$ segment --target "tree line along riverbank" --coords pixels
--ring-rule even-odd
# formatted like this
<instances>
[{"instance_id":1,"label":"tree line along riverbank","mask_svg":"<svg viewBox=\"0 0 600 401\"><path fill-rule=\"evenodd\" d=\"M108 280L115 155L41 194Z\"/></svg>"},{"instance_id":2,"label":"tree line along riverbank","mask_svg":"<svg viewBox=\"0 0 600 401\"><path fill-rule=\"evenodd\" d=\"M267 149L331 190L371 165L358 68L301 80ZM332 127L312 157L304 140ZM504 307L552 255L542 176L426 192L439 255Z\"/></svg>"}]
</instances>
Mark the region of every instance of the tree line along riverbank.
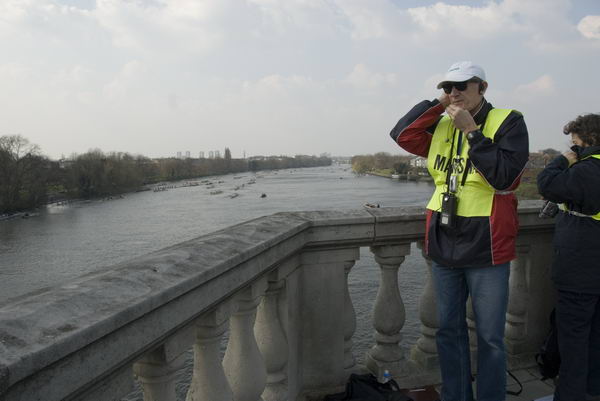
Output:
<instances>
[{"instance_id":1,"label":"tree line along riverbank","mask_svg":"<svg viewBox=\"0 0 600 401\"><path fill-rule=\"evenodd\" d=\"M80 155L75 154L66 159L53 160L43 155L39 146L31 143L23 136L0 136L0 215L6 215L26 210L31 210L48 203L73 199L89 199L107 197L143 189L148 184L197 178L214 175L276 169L327 166L332 164L331 158L324 156L297 155L293 157L285 156L259 156L246 159L232 159L230 150L226 147L223 158L196 159L188 158L161 158L153 159L140 155L134 155L123 152L104 152L96 148Z\"/></svg>"}]
</instances>

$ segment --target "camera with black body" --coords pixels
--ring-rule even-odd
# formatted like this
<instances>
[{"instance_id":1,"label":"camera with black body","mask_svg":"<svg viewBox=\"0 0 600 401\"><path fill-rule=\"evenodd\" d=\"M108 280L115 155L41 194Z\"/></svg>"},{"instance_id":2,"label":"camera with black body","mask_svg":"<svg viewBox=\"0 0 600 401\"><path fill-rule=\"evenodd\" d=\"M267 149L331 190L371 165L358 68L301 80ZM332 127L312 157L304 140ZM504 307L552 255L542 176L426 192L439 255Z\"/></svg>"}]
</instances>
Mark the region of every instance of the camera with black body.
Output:
<instances>
[{"instance_id":1,"label":"camera with black body","mask_svg":"<svg viewBox=\"0 0 600 401\"><path fill-rule=\"evenodd\" d=\"M458 200L455 194L450 192L444 192L442 196L440 220L440 225L451 228L454 227L455 222L457 214L457 208Z\"/></svg>"},{"instance_id":2,"label":"camera with black body","mask_svg":"<svg viewBox=\"0 0 600 401\"><path fill-rule=\"evenodd\" d=\"M540 211L539 216L541 218L551 218L555 217L558 213L559 209L558 205L554 202L546 200Z\"/></svg>"}]
</instances>

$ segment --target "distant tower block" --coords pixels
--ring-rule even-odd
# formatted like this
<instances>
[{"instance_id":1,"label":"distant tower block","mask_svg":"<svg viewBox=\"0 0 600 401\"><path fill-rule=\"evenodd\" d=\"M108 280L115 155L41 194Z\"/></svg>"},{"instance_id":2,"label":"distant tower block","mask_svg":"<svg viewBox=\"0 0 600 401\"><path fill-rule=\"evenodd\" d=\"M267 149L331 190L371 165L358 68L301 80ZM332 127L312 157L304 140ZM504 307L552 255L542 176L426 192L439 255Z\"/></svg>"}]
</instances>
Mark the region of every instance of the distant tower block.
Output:
<instances>
[{"instance_id":1,"label":"distant tower block","mask_svg":"<svg viewBox=\"0 0 600 401\"><path fill-rule=\"evenodd\" d=\"M199 157L200 159L204 159L205 158L205 154L204 151L200 151L199 153Z\"/></svg>"},{"instance_id":2,"label":"distant tower block","mask_svg":"<svg viewBox=\"0 0 600 401\"><path fill-rule=\"evenodd\" d=\"M186 151L185 154L187 159L191 158L191 153L190 151Z\"/></svg>"},{"instance_id":3,"label":"distant tower block","mask_svg":"<svg viewBox=\"0 0 600 401\"><path fill-rule=\"evenodd\" d=\"M209 159L213 159L214 157L214 151L209 151Z\"/></svg>"},{"instance_id":4,"label":"distant tower block","mask_svg":"<svg viewBox=\"0 0 600 401\"><path fill-rule=\"evenodd\" d=\"M183 152L179 151L177 153L177 158L180 159L182 158L182 153Z\"/></svg>"},{"instance_id":5,"label":"distant tower block","mask_svg":"<svg viewBox=\"0 0 600 401\"><path fill-rule=\"evenodd\" d=\"M215 158L220 158L221 156L220 157L220 152L219 150L215 150L214 152L215 156Z\"/></svg>"}]
</instances>

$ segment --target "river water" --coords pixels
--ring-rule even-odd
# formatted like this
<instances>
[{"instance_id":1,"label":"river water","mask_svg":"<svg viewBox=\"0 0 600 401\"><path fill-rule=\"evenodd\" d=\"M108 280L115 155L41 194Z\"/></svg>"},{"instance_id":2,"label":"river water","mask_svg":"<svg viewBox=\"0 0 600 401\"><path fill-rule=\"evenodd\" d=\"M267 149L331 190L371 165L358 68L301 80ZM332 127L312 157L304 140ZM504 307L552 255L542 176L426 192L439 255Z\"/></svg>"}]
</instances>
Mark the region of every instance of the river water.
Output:
<instances>
[{"instance_id":1,"label":"river water","mask_svg":"<svg viewBox=\"0 0 600 401\"><path fill-rule=\"evenodd\" d=\"M333 165L322 167L223 175L194 180L198 186L183 186L183 182L172 184L180 187L158 192L149 191L130 194L114 199L75 203L63 206L51 206L31 218L0 221L0 304L9 303L10 299L46 287L61 284L77 276L247 220L278 212L362 208L365 203L378 203L383 207L410 205L424 205L434 190L431 183L406 182L371 176L355 176L348 165ZM376 295L379 277L379 269L368 249L361 249L361 258L350 273L349 286L357 316L357 330L355 336L355 355L361 361L367 348L374 343L371 321L371 309ZM405 345L415 343L420 326L417 305L425 280L424 262L415 246L400 270L400 289L406 308L406 324L403 330ZM127 399L139 399L139 390ZM178 392L184 395L185 387L183 383ZM188 365L186 376L186 382L190 373Z\"/></svg>"}]
</instances>

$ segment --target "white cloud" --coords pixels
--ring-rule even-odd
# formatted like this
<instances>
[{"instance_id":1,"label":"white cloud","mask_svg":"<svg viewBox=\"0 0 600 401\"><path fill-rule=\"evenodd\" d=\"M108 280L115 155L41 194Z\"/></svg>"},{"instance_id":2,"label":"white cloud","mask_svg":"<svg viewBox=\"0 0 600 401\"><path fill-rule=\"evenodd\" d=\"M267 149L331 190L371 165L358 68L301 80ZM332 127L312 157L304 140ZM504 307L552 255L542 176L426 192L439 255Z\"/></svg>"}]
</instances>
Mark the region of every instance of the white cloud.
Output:
<instances>
[{"instance_id":1,"label":"white cloud","mask_svg":"<svg viewBox=\"0 0 600 401\"><path fill-rule=\"evenodd\" d=\"M334 3L345 17L351 28L351 38L358 40L375 39L387 37L400 33L400 29L403 25L403 13L388 1L380 0L373 0L368 2L353 0L338 0Z\"/></svg>"},{"instance_id":2,"label":"white cloud","mask_svg":"<svg viewBox=\"0 0 600 401\"><path fill-rule=\"evenodd\" d=\"M3 81L3 86L11 82L21 81L31 74L31 68L15 62L11 62L6 64L0 64L0 77Z\"/></svg>"},{"instance_id":3,"label":"white cloud","mask_svg":"<svg viewBox=\"0 0 600 401\"><path fill-rule=\"evenodd\" d=\"M34 5L34 0L6 0L0 3L0 23L6 24L7 23L21 20L27 15L28 9Z\"/></svg>"},{"instance_id":4,"label":"white cloud","mask_svg":"<svg viewBox=\"0 0 600 401\"><path fill-rule=\"evenodd\" d=\"M589 39L600 39L600 16L594 15L589 15L580 20L577 28L581 34L585 37Z\"/></svg>"},{"instance_id":5,"label":"white cloud","mask_svg":"<svg viewBox=\"0 0 600 401\"><path fill-rule=\"evenodd\" d=\"M548 74L546 74L541 76L532 82L520 85L514 90L514 98L520 101L525 102L538 101L544 97L555 94L555 80Z\"/></svg>"},{"instance_id":6,"label":"white cloud","mask_svg":"<svg viewBox=\"0 0 600 401\"><path fill-rule=\"evenodd\" d=\"M43 40L47 46L54 46L63 44L70 41L76 42L87 37L82 33L89 30L88 24L92 22L89 11L67 6L54 4L48 0L5 0L0 3L0 39L8 41L18 41L20 46L26 48L31 45L39 45L38 41Z\"/></svg>"},{"instance_id":7,"label":"white cloud","mask_svg":"<svg viewBox=\"0 0 600 401\"><path fill-rule=\"evenodd\" d=\"M273 74L261 78L255 81L243 81L239 87L239 91L233 98L237 97L241 100L251 103L259 102L266 110L271 109L273 105L282 106L285 104L294 104L299 107L310 92L318 88L320 85L308 77L296 75L288 76L284 76L277 74ZM237 93L238 90L234 89Z\"/></svg>"},{"instance_id":8,"label":"white cloud","mask_svg":"<svg viewBox=\"0 0 600 401\"><path fill-rule=\"evenodd\" d=\"M574 29L568 19L567 12L570 4L568 0L555 0L551 1L539 0L504 0L499 2L489 1L484 6L478 7L462 5L451 5L439 2L431 6L413 8L406 10L420 30L412 34L416 41L428 40L433 41L444 41L444 45L455 51L461 51L467 43L480 43L488 45L490 40L499 40L503 37L504 47L508 44L512 46L524 42L531 48L537 51L546 50L554 50L558 47L564 47L570 41L575 39Z\"/></svg>"},{"instance_id":9,"label":"white cloud","mask_svg":"<svg viewBox=\"0 0 600 401\"><path fill-rule=\"evenodd\" d=\"M218 23L232 5L231 1L224 0L220 1L212 0L193 1L189 0L166 0L159 2L147 2L139 0L125 2L117 0L98 0L94 14L97 21L111 36L115 46L136 50L148 53L158 50L166 51L171 54L177 51L203 51L213 48L223 39L224 29Z\"/></svg>"},{"instance_id":10,"label":"white cloud","mask_svg":"<svg viewBox=\"0 0 600 401\"><path fill-rule=\"evenodd\" d=\"M392 73L386 74L371 72L365 64L357 64L349 75L345 78L344 82L361 89L375 89L384 85L396 85L398 81L397 75Z\"/></svg>"},{"instance_id":11,"label":"white cloud","mask_svg":"<svg viewBox=\"0 0 600 401\"><path fill-rule=\"evenodd\" d=\"M112 81L105 85L103 89L103 93L106 98L110 100L124 99L128 96L142 97L140 92L143 90L144 83L148 78L143 76L147 71L147 69L139 60L133 60L126 63Z\"/></svg>"},{"instance_id":12,"label":"white cloud","mask_svg":"<svg viewBox=\"0 0 600 401\"><path fill-rule=\"evenodd\" d=\"M490 35L495 34L501 31L511 31L519 28L518 24L511 17L502 6L493 2L484 7L476 7L457 5L450 5L440 2L431 6L408 9L408 13L416 24L426 33L445 33L450 32L472 40L484 39ZM450 41L449 46L461 44Z\"/></svg>"},{"instance_id":13,"label":"white cloud","mask_svg":"<svg viewBox=\"0 0 600 401\"><path fill-rule=\"evenodd\" d=\"M554 81L550 75L547 74L540 77L534 81L530 83L519 86L517 90L529 91L534 93L543 94L550 92L554 90Z\"/></svg>"}]
</instances>

